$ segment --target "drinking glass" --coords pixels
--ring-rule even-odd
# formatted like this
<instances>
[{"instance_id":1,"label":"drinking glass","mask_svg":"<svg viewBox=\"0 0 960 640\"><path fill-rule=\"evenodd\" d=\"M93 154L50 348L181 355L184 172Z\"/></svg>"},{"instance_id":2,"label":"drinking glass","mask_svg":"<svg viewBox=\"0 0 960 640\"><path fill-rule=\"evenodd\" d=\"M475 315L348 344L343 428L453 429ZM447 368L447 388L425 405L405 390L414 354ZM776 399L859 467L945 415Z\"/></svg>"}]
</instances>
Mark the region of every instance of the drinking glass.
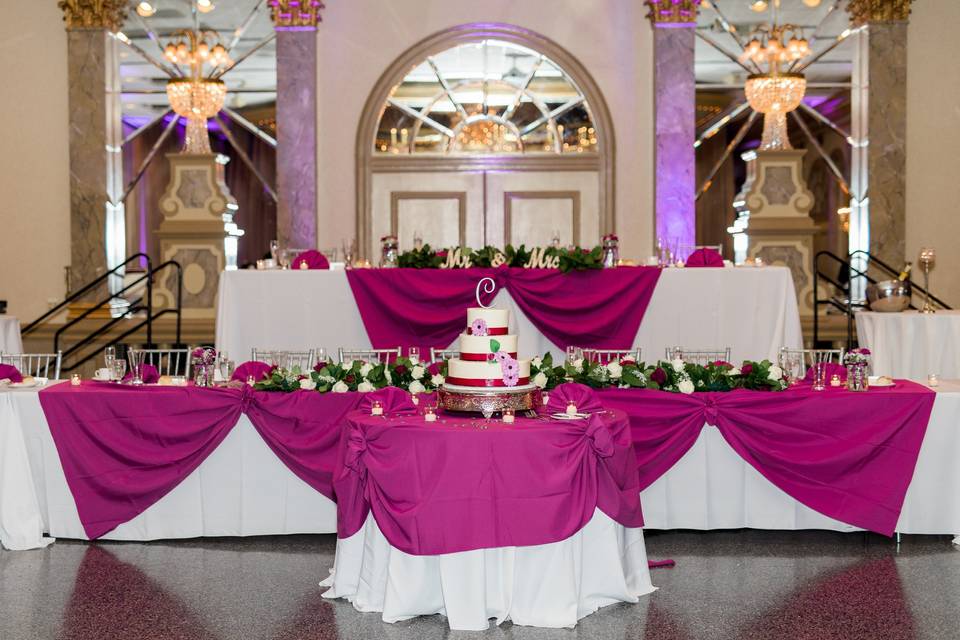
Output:
<instances>
[{"instance_id":1,"label":"drinking glass","mask_svg":"<svg viewBox=\"0 0 960 640\"><path fill-rule=\"evenodd\" d=\"M418 231L414 231L413 242L414 249L419 251L423 246L423 239L422 234Z\"/></svg>"},{"instance_id":2,"label":"drinking glass","mask_svg":"<svg viewBox=\"0 0 960 640\"><path fill-rule=\"evenodd\" d=\"M115 347L111 346L104 347L104 364L107 369L112 371L113 367L116 357L116 352Z\"/></svg>"},{"instance_id":3,"label":"drinking glass","mask_svg":"<svg viewBox=\"0 0 960 640\"><path fill-rule=\"evenodd\" d=\"M566 350L566 361L569 365L573 363L578 359L582 357L582 351L578 347L572 346L568 346Z\"/></svg>"},{"instance_id":4,"label":"drinking glass","mask_svg":"<svg viewBox=\"0 0 960 640\"><path fill-rule=\"evenodd\" d=\"M275 265L280 263L279 262L280 244L278 240L272 240L270 243L270 253Z\"/></svg>"},{"instance_id":5,"label":"drinking glass","mask_svg":"<svg viewBox=\"0 0 960 640\"><path fill-rule=\"evenodd\" d=\"M130 381L130 385L142 385L143 383L142 377L144 360L146 355L144 351L137 349L129 349L127 356L128 358L130 371L132 375Z\"/></svg>"},{"instance_id":6,"label":"drinking glass","mask_svg":"<svg viewBox=\"0 0 960 640\"><path fill-rule=\"evenodd\" d=\"M122 359L116 359L113 363L112 372L111 376L113 381L117 382L121 382L126 374L127 362Z\"/></svg>"},{"instance_id":7,"label":"drinking glass","mask_svg":"<svg viewBox=\"0 0 960 640\"><path fill-rule=\"evenodd\" d=\"M279 252L280 267L285 270L290 269L291 257L292 252L290 250L284 249Z\"/></svg>"},{"instance_id":8,"label":"drinking glass","mask_svg":"<svg viewBox=\"0 0 960 640\"><path fill-rule=\"evenodd\" d=\"M229 359L225 356L221 356L219 366L222 379L227 382L231 380L235 369L235 362Z\"/></svg>"},{"instance_id":9,"label":"drinking glass","mask_svg":"<svg viewBox=\"0 0 960 640\"><path fill-rule=\"evenodd\" d=\"M411 362L411 363L415 365L419 363L420 357L420 351L419 347L408 347L408 356Z\"/></svg>"},{"instance_id":10,"label":"drinking glass","mask_svg":"<svg viewBox=\"0 0 960 640\"><path fill-rule=\"evenodd\" d=\"M356 241L352 240L348 243L344 241L342 249L344 258L345 266L348 269L352 268L355 254L355 242Z\"/></svg>"},{"instance_id":11,"label":"drinking glass","mask_svg":"<svg viewBox=\"0 0 960 640\"><path fill-rule=\"evenodd\" d=\"M327 355L325 347L321 347L316 349L316 357L317 363L321 364L321 367L327 363Z\"/></svg>"},{"instance_id":12,"label":"drinking glass","mask_svg":"<svg viewBox=\"0 0 960 640\"><path fill-rule=\"evenodd\" d=\"M817 351L813 355L813 385L812 389L815 391L821 391L825 390L826 374L827 364L832 361L832 353Z\"/></svg>"}]
</instances>

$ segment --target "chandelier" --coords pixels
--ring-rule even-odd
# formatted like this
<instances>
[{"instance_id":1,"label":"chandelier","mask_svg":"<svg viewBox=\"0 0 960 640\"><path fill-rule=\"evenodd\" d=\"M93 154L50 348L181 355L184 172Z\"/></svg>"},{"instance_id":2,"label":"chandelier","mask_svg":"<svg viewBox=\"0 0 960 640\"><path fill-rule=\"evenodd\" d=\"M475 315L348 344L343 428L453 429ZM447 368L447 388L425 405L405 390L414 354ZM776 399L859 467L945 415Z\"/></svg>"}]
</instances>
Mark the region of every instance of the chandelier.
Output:
<instances>
[{"instance_id":1,"label":"chandelier","mask_svg":"<svg viewBox=\"0 0 960 640\"><path fill-rule=\"evenodd\" d=\"M219 35L212 31L194 31L184 30L176 33L174 39L165 46L164 55L171 63L188 67L190 75L170 79L165 86L167 95L174 112L187 119L186 139L183 152L190 154L212 154L207 127L207 120L217 114L223 107L227 91L225 84L214 76L220 67L231 62L226 50L219 41ZM212 68L209 76L203 77L205 66Z\"/></svg>"},{"instance_id":2,"label":"chandelier","mask_svg":"<svg viewBox=\"0 0 960 640\"><path fill-rule=\"evenodd\" d=\"M763 135L760 150L793 149L788 136L786 115L798 108L805 94L807 83L803 73L793 73L788 70L810 53L809 42L801 35L799 29L791 24L774 26L762 25L754 31L740 58L742 62L750 62L759 70L766 68L766 72L749 75L745 85L746 98L753 109L764 115Z\"/></svg>"}]
</instances>

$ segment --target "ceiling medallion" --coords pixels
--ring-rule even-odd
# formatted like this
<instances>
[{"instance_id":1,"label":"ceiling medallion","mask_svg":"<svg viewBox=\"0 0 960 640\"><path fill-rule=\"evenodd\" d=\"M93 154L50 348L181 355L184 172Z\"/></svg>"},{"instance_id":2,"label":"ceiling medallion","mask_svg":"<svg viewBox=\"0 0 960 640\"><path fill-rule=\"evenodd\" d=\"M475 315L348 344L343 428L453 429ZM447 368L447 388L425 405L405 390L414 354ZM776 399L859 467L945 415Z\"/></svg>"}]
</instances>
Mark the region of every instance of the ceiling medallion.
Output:
<instances>
[{"instance_id":1,"label":"ceiling medallion","mask_svg":"<svg viewBox=\"0 0 960 640\"><path fill-rule=\"evenodd\" d=\"M113 32L119 31L126 18L129 4L126 0L60 0L57 5L64 13L63 19L68 30L79 29L107 29Z\"/></svg>"},{"instance_id":2,"label":"ceiling medallion","mask_svg":"<svg viewBox=\"0 0 960 640\"><path fill-rule=\"evenodd\" d=\"M911 8L911 0L851 0L846 10L850 13L852 24L857 25L874 22L904 22L908 21Z\"/></svg>"},{"instance_id":3,"label":"ceiling medallion","mask_svg":"<svg viewBox=\"0 0 960 640\"><path fill-rule=\"evenodd\" d=\"M654 26L694 26L696 23L698 6L701 4L701 0L646 0L650 13L646 16Z\"/></svg>"}]
</instances>

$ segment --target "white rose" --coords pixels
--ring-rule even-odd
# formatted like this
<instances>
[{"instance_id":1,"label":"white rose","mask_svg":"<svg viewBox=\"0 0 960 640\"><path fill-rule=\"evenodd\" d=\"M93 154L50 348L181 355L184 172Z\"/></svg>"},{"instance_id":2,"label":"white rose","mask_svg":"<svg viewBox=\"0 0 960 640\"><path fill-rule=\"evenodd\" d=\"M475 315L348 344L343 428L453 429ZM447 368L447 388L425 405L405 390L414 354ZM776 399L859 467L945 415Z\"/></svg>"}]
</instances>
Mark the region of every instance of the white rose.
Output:
<instances>
[{"instance_id":1,"label":"white rose","mask_svg":"<svg viewBox=\"0 0 960 640\"><path fill-rule=\"evenodd\" d=\"M574 360L573 365L574 369L579 373L582 373L583 369L584 360L581 358Z\"/></svg>"},{"instance_id":2,"label":"white rose","mask_svg":"<svg viewBox=\"0 0 960 640\"><path fill-rule=\"evenodd\" d=\"M427 390L422 383L418 380L413 380L415 381L411 382L408 388L409 392L415 394L423 393Z\"/></svg>"},{"instance_id":3,"label":"white rose","mask_svg":"<svg viewBox=\"0 0 960 640\"><path fill-rule=\"evenodd\" d=\"M534 357L531 362L532 367L540 368L542 364L542 358L538 356L539 357Z\"/></svg>"},{"instance_id":4,"label":"white rose","mask_svg":"<svg viewBox=\"0 0 960 640\"><path fill-rule=\"evenodd\" d=\"M678 384L678 389L681 393L686 394L691 394L695 391L694 385L690 379L683 379Z\"/></svg>"},{"instance_id":5,"label":"white rose","mask_svg":"<svg viewBox=\"0 0 960 640\"><path fill-rule=\"evenodd\" d=\"M735 366L732 367L732 368L727 371L725 375L730 376L735 376L740 375L741 372L739 368Z\"/></svg>"},{"instance_id":6,"label":"white rose","mask_svg":"<svg viewBox=\"0 0 960 640\"><path fill-rule=\"evenodd\" d=\"M342 364L342 368L345 370L349 370L353 368L354 360L345 360Z\"/></svg>"},{"instance_id":7,"label":"white rose","mask_svg":"<svg viewBox=\"0 0 960 640\"><path fill-rule=\"evenodd\" d=\"M444 384L445 380L444 376L438 373L431 377L431 384L436 387L438 387Z\"/></svg>"},{"instance_id":8,"label":"white rose","mask_svg":"<svg viewBox=\"0 0 960 640\"><path fill-rule=\"evenodd\" d=\"M678 358L671 361L671 365L675 372L680 373L684 373L684 363L682 359Z\"/></svg>"},{"instance_id":9,"label":"white rose","mask_svg":"<svg viewBox=\"0 0 960 640\"><path fill-rule=\"evenodd\" d=\"M777 365L771 365L768 372L768 379L772 381L779 381L783 376L783 372L781 368Z\"/></svg>"},{"instance_id":10,"label":"white rose","mask_svg":"<svg viewBox=\"0 0 960 640\"><path fill-rule=\"evenodd\" d=\"M365 393L374 391L375 389L374 385L367 380L363 380L358 386L357 391Z\"/></svg>"},{"instance_id":11,"label":"white rose","mask_svg":"<svg viewBox=\"0 0 960 640\"><path fill-rule=\"evenodd\" d=\"M385 374L385 378L388 384L392 384L392 375L389 369L385 369L384 374Z\"/></svg>"},{"instance_id":12,"label":"white rose","mask_svg":"<svg viewBox=\"0 0 960 640\"><path fill-rule=\"evenodd\" d=\"M423 378L426 372L424 367L420 365L415 365L411 371L411 375L414 380L419 380Z\"/></svg>"},{"instance_id":13,"label":"white rose","mask_svg":"<svg viewBox=\"0 0 960 640\"><path fill-rule=\"evenodd\" d=\"M314 390L317 386L315 382L310 378L305 378L300 380L299 385L300 389L309 390Z\"/></svg>"},{"instance_id":14,"label":"white rose","mask_svg":"<svg viewBox=\"0 0 960 640\"><path fill-rule=\"evenodd\" d=\"M532 379L533 384L542 389L545 388L548 381L547 376L542 372L538 372Z\"/></svg>"},{"instance_id":15,"label":"white rose","mask_svg":"<svg viewBox=\"0 0 960 640\"><path fill-rule=\"evenodd\" d=\"M620 378L622 374L622 367L619 362L614 361L607 363L607 369L611 378L616 379Z\"/></svg>"},{"instance_id":16,"label":"white rose","mask_svg":"<svg viewBox=\"0 0 960 640\"><path fill-rule=\"evenodd\" d=\"M349 391L349 387L346 383L342 381L337 381L333 386L331 390L335 393L344 393Z\"/></svg>"},{"instance_id":17,"label":"white rose","mask_svg":"<svg viewBox=\"0 0 960 640\"><path fill-rule=\"evenodd\" d=\"M373 365L370 363L365 363L361 366L359 371L362 377L366 378L373 369Z\"/></svg>"}]
</instances>

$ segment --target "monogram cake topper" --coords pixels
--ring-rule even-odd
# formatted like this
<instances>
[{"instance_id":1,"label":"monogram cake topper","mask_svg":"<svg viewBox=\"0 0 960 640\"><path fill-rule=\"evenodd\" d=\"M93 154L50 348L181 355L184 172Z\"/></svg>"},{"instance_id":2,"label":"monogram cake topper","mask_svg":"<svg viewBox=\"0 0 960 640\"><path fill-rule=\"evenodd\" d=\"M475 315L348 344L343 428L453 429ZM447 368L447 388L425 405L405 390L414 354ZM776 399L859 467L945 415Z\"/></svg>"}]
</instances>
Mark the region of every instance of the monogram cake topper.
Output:
<instances>
[{"instance_id":1,"label":"monogram cake topper","mask_svg":"<svg viewBox=\"0 0 960 640\"><path fill-rule=\"evenodd\" d=\"M478 306L482 308L489 308L489 305L482 304L481 297L481 291L486 294L490 294L494 292L496 288L496 284L493 278L485 277L478 282L475 295Z\"/></svg>"}]
</instances>

